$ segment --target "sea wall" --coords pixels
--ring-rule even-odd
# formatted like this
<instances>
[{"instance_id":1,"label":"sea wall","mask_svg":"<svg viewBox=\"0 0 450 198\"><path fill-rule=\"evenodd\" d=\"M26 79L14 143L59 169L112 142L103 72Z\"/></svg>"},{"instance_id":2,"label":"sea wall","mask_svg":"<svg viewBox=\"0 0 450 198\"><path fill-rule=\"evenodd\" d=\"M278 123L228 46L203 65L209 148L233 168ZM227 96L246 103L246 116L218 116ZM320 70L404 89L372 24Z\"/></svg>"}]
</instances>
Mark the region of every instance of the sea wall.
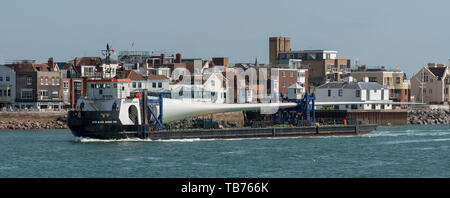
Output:
<instances>
[{"instance_id":1,"label":"sea wall","mask_svg":"<svg viewBox=\"0 0 450 198\"><path fill-rule=\"evenodd\" d=\"M60 112L48 112L26 111L22 111L20 112L0 112L0 130L36 130L63 129L68 129L67 122L66 118L67 112L64 111ZM197 119L212 119L218 122L221 127L240 127L244 125L244 117L243 112L230 112L228 113L221 113L191 118L170 123L168 123L170 128L176 129L191 128L195 128L198 124Z\"/></svg>"},{"instance_id":2,"label":"sea wall","mask_svg":"<svg viewBox=\"0 0 450 198\"><path fill-rule=\"evenodd\" d=\"M444 124L450 124L450 110L446 109L423 109L419 110L409 110L408 113L408 123L411 124L425 125Z\"/></svg>"},{"instance_id":3,"label":"sea wall","mask_svg":"<svg viewBox=\"0 0 450 198\"><path fill-rule=\"evenodd\" d=\"M337 121L345 119L362 119L365 124L389 125L403 125L408 124L408 112L405 110L316 110L316 120L320 122L322 120L337 120Z\"/></svg>"},{"instance_id":4,"label":"sea wall","mask_svg":"<svg viewBox=\"0 0 450 198\"><path fill-rule=\"evenodd\" d=\"M60 112L48 112L26 111L19 112L0 112L0 130L6 130L4 129L13 130L34 130L47 129L45 130L52 129L67 129L66 120L66 116L67 112L64 111Z\"/></svg>"}]
</instances>

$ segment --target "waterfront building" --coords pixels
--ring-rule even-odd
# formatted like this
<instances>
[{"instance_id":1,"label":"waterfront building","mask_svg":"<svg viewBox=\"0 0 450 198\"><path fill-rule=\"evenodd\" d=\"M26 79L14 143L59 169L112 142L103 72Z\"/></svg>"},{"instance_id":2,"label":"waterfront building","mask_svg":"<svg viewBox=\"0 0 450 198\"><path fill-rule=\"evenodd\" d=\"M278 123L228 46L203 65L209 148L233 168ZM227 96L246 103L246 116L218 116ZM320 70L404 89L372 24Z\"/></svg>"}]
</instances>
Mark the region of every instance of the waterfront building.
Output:
<instances>
[{"instance_id":1,"label":"waterfront building","mask_svg":"<svg viewBox=\"0 0 450 198\"><path fill-rule=\"evenodd\" d=\"M62 106L61 81L61 73L55 68L59 67L53 62L53 58L50 58L47 64L41 64L30 62L21 62L10 64L10 67L14 68L16 75L16 107L23 109L24 108L30 108L44 110L60 110Z\"/></svg>"},{"instance_id":2,"label":"waterfront building","mask_svg":"<svg viewBox=\"0 0 450 198\"><path fill-rule=\"evenodd\" d=\"M285 99L288 98L289 91L289 87L298 83L300 87L301 85L306 91L308 87L308 70L306 69L301 69L279 68L272 68L274 67L270 68L270 75L272 78L271 73L275 73L274 72L278 74L278 79L271 79L272 83L278 84L278 92L280 95L280 97Z\"/></svg>"},{"instance_id":3,"label":"waterfront building","mask_svg":"<svg viewBox=\"0 0 450 198\"><path fill-rule=\"evenodd\" d=\"M146 85L149 92L164 93L169 91L169 86L170 80L167 76L163 75L159 75L149 74L150 75L146 76L146 81L147 85Z\"/></svg>"},{"instance_id":4,"label":"waterfront building","mask_svg":"<svg viewBox=\"0 0 450 198\"><path fill-rule=\"evenodd\" d=\"M388 109L392 109L392 104L380 104L376 102L393 102L389 98L389 91L380 84L373 82L368 82L367 78L362 82L358 82L354 81L352 77L348 77L342 82L330 82L320 86L316 87L315 94L317 102L360 102L366 104L357 104L335 105L332 104L328 105L317 105L315 109L331 109L338 110L359 109L363 110Z\"/></svg>"},{"instance_id":5,"label":"waterfront building","mask_svg":"<svg viewBox=\"0 0 450 198\"><path fill-rule=\"evenodd\" d=\"M291 100L297 100L302 99L306 92L306 90L305 86L297 82L288 87L288 99Z\"/></svg>"},{"instance_id":6,"label":"waterfront building","mask_svg":"<svg viewBox=\"0 0 450 198\"><path fill-rule=\"evenodd\" d=\"M190 100L190 101L201 102L224 103L226 102L227 92L226 85L228 80L220 73L207 73L201 78L203 79L201 84L185 83L181 82L177 82L170 84L170 89L172 94L171 97L175 99Z\"/></svg>"},{"instance_id":7,"label":"waterfront building","mask_svg":"<svg viewBox=\"0 0 450 198\"><path fill-rule=\"evenodd\" d=\"M86 79L84 78L62 78L62 93L63 107L66 108L74 109L76 104L77 100L86 96Z\"/></svg>"},{"instance_id":8,"label":"waterfront building","mask_svg":"<svg viewBox=\"0 0 450 198\"><path fill-rule=\"evenodd\" d=\"M351 76L358 81L363 81L364 78L368 78L369 82L376 82L382 85L389 90L389 99L395 102L411 102L411 86L410 81L406 78L406 74L404 72L397 70L387 70L384 66L373 68L368 68L363 66L351 72Z\"/></svg>"},{"instance_id":9,"label":"waterfront building","mask_svg":"<svg viewBox=\"0 0 450 198\"><path fill-rule=\"evenodd\" d=\"M16 74L13 68L7 66L1 65L0 66L0 112L4 108L12 108L15 102L16 88Z\"/></svg>"},{"instance_id":10,"label":"waterfront building","mask_svg":"<svg viewBox=\"0 0 450 198\"><path fill-rule=\"evenodd\" d=\"M450 98L449 90L450 86L450 78L449 74L450 72L448 67L443 64L437 63L428 63L427 67L424 67L418 72L410 79L411 83L411 94L417 102L422 102L428 104L449 104Z\"/></svg>"},{"instance_id":11,"label":"waterfront building","mask_svg":"<svg viewBox=\"0 0 450 198\"><path fill-rule=\"evenodd\" d=\"M270 66L279 66L291 68L301 68L308 69L308 85L315 87L328 82L338 81L343 81L344 78L348 77L351 70L351 61L348 59L342 59L338 58L337 51L331 50L291 50L290 42L290 38L284 37L269 37L269 52Z\"/></svg>"}]
</instances>

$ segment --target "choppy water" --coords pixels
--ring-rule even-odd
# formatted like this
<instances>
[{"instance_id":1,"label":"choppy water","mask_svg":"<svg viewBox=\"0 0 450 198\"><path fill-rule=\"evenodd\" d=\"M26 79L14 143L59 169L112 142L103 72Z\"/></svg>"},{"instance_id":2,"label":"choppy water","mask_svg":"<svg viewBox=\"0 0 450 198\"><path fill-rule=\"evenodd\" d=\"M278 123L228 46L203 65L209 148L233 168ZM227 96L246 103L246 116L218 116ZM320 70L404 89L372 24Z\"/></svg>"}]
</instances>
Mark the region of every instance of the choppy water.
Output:
<instances>
[{"instance_id":1,"label":"choppy water","mask_svg":"<svg viewBox=\"0 0 450 198\"><path fill-rule=\"evenodd\" d=\"M367 177L450 177L450 125L433 126L400 126L380 127L370 134L356 137L326 137L279 139L223 140L198 140L148 141L135 139L115 141L111 141L75 138L68 130L44 131L0 131L0 177L42 177L145 177L256 177Z\"/></svg>"}]
</instances>

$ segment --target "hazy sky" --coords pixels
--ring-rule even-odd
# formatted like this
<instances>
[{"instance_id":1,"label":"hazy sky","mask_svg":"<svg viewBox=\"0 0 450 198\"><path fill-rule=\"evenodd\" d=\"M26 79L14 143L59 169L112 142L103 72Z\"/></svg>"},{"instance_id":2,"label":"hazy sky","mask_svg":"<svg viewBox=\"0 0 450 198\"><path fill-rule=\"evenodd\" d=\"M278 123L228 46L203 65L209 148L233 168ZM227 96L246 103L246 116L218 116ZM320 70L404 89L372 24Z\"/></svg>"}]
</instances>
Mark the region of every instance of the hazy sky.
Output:
<instances>
[{"instance_id":1,"label":"hazy sky","mask_svg":"<svg viewBox=\"0 0 450 198\"><path fill-rule=\"evenodd\" d=\"M256 56L260 63L268 63L268 38L272 36L285 36L291 38L291 46L292 50L315 49L337 50L340 58L354 59L359 58L361 63L369 66L384 65L391 69L397 65L410 76L428 62L439 62L447 64L450 57L450 1L409 1L378 0L374 1L350 0L329 1L247 0L126 0L75 0L17 0L11 1L1 0L0 5L0 63L20 59L34 59L42 62L53 56L56 61L66 61L77 56L100 56L100 51L109 42L116 51L131 49L131 42L135 43L134 50L161 51L172 53L181 52L185 58L209 58L217 56L225 56L230 58L230 62L254 62Z\"/></svg>"}]
</instances>

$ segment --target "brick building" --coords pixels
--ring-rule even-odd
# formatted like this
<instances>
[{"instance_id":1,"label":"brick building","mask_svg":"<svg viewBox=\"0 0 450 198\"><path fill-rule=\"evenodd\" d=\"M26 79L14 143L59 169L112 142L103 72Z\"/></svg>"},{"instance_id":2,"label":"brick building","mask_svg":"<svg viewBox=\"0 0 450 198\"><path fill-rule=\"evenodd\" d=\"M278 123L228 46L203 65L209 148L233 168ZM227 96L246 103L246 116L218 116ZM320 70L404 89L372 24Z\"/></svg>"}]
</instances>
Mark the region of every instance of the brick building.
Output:
<instances>
[{"instance_id":1,"label":"brick building","mask_svg":"<svg viewBox=\"0 0 450 198\"><path fill-rule=\"evenodd\" d=\"M16 75L16 107L21 108L29 108L45 110L58 110L62 108L61 79L61 74L57 65L53 62L53 58L50 58L47 64L39 64L32 62L13 63L8 66L14 68Z\"/></svg>"}]
</instances>

